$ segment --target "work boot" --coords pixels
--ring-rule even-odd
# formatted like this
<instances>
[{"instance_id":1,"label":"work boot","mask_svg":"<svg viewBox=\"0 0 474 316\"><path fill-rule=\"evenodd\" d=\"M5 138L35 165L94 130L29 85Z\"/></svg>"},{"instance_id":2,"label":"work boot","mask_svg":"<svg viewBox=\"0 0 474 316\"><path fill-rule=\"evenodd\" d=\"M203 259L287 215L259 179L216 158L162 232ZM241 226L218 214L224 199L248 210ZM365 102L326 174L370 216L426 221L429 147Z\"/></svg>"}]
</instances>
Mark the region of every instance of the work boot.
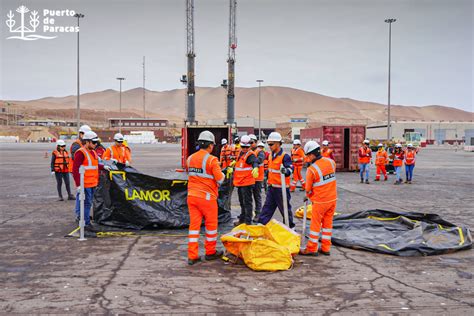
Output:
<instances>
[{"instance_id":1,"label":"work boot","mask_svg":"<svg viewBox=\"0 0 474 316\"><path fill-rule=\"evenodd\" d=\"M411 179L409 182L408 180L408 184L412 184L412 183Z\"/></svg>"},{"instance_id":2,"label":"work boot","mask_svg":"<svg viewBox=\"0 0 474 316\"><path fill-rule=\"evenodd\" d=\"M259 221L259 217L257 214L252 220L254 223L258 223Z\"/></svg>"},{"instance_id":3,"label":"work boot","mask_svg":"<svg viewBox=\"0 0 474 316\"><path fill-rule=\"evenodd\" d=\"M201 258L200 257L195 259L189 259L188 257L188 265L193 265L197 263L201 262Z\"/></svg>"},{"instance_id":4,"label":"work boot","mask_svg":"<svg viewBox=\"0 0 474 316\"><path fill-rule=\"evenodd\" d=\"M313 256L317 257L318 256L318 252L311 252L306 249L302 250L300 248L299 254L305 256Z\"/></svg>"},{"instance_id":5,"label":"work boot","mask_svg":"<svg viewBox=\"0 0 474 316\"><path fill-rule=\"evenodd\" d=\"M400 185L400 182L399 181L395 181L394 184L395 185Z\"/></svg>"},{"instance_id":6,"label":"work boot","mask_svg":"<svg viewBox=\"0 0 474 316\"><path fill-rule=\"evenodd\" d=\"M243 222L239 220L238 220L233 223L234 227L237 226L241 225L242 223L243 225Z\"/></svg>"},{"instance_id":7,"label":"work boot","mask_svg":"<svg viewBox=\"0 0 474 316\"><path fill-rule=\"evenodd\" d=\"M366 184L369 184L369 180L367 178L365 181Z\"/></svg>"},{"instance_id":8,"label":"work boot","mask_svg":"<svg viewBox=\"0 0 474 316\"><path fill-rule=\"evenodd\" d=\"M408 179L407 181L406 179L404 183L408 183Z\"/></svg>"},{"instance_id":9,"label":"work boot","mask_svg":"<svg viewBox=\"0 0 474 316\"><path fill-rule=\"evenodd\" d=\"M75 200L75 196L71 194L68 195L68 200Z\"/></svg>"},{"instance_id":10,"label":"work boot","mask_svg":"<svg viewBox=\"0 0 474 316\"><path fill-rule=\"evenodd\" d=\"M91 224L87 224L89 225L85 225L84 229L86 230L84 231L93 232L97 232L97 229Z\"/></svg>"},{"instance_id":11,"label":"work boot","mask_svg":"<svg viewBox=\"0 0 474 316\"><path fill-rule=\"evenodd\" d=\"M362 177L360 183L364 183L364 181Z\"/></svg>"},{"instance_id":12,"label":"work boot","mask_svg":"<svg viewBox=\"0 0 474 316\"><path fill-rule=\"evenodd\" d=\"M373 181L379 181L381 180L377 178Z\"/></svg>"},{"instance_id":13,"label":"work boot","mask_svg":"<svg viewBox=\"0 0 474 316\"><path fill-rule=\"evenodd\" d=\"M63 197L61 196L60 195L58 201L64 201Z\"/></svg>"},{"instance_id":14,"label":"work boot","mask_svg":"<svg viewBox=\"0 0 474 316\"><path fill-rule=\"evenodd\" d=\"M326 256L330 256L330 251L325 252L327 251L323 251L321 250L320 252L321 254Z\"/></svg>"},{"instance_id":15,"label":"work boot","mask_svg":"<svg viewBox=\"0 0 474 316\"><path fill-rule=\"evenodd\" d=\"M301 186L300 191L305 191L305 189L306 188L302 187Z\"/></svg>"},{"instance_id":16,"label":"work boot","mask_svg":"<svg viewBox=\"0 0 474 316\"><path fill-rule=\"evenodd\" d=\"M387 181L388 179L387 175L386 177L385 175L384 181Z\"/></svg>"},{"instance_id":17,"label":"work boot","mask_svg":"<svg viewBox=\"0 0 474 316\"><path fill-rule=\"evenodd\" d=\"M222 250L218 250L220 251L216 251L214 254L210 255L206 255L208 254L205 255L205 260L208 261L209 261L221 258L223 256L223 252Z\"/></svg>"}]
</instances>

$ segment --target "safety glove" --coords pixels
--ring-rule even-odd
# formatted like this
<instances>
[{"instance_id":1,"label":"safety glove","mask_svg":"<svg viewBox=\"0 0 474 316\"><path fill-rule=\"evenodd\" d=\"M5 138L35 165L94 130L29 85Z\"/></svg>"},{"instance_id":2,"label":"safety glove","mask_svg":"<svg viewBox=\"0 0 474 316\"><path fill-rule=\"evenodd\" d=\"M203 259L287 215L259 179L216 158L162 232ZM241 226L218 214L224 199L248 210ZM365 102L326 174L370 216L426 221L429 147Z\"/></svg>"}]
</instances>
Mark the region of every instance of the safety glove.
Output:
<instances>
[{"instance_id":1,"label":"safety glove","mask_svg":"<svg viewBox=\"0 0 474 316\"><path fill-rule=\"evenodd\" d=\"M226 173L226 177L228 180L231 176L233 172L233 168L229 167L229 169L228 167Z\"/></svg>"},{"instance_id":2,"label":"safety glove","mask_svg":"<svg viewBox=\"0 0 474 316\"><path fill-rule=\"evenodd\" d=\"M233 167L234 167L237 161L235 160L231 162L229 166L232 168Z\"/></svg>"},{"instance_id":3,"label":"safety glove","mask_svg":"<svg viewBox=\"0 0 474 316\"><path fill-rule=\"evenodd\" d=\"M257 178L259 175L259 169L260 168L256 167L252 169L252 174L253 178Z\"/></svg>"},{"instance_id":4,"label":"safety glove","mask_svg":"<svg viewBox=\"0 0 474 316\"><path fill-rule=\"evenodd\" d=\"M280 168L281 175L282 174L284 174L286 177L287 170L284 166L283 163Z\"/></svg>"}]
</instances>

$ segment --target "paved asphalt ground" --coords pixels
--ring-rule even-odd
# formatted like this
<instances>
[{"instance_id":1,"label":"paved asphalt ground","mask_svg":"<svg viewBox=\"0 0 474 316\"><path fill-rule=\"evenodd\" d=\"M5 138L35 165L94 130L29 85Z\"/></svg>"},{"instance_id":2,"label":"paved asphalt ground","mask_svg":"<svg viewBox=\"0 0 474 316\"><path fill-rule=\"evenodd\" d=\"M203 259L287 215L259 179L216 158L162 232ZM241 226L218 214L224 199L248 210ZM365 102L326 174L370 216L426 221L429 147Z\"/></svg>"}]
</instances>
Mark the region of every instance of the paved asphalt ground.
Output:
<instances>
[{"instance_id":1,"label":"paved asphalt ground","mask_svg":"<svg viewBox=\"0 0 474 316\"><path fill-rule=\"evenodd\" d=\"M44 158L45 151L51 152L51 144L0 144L0 313L138 313L255 313L280 314L384 314L388 313L474 315L474 251L469 250L442 256L404 258L334 247L330 257L307 258L299 256L292 270L274 273L254 272L244 266L215 261L189 267L186 262L186 237L148 236L96 238L84 242L62 237L74 227L73 202L57 202L54 179L50 176L49 159ZM474 227L474 154L445 149L428 148L418 156L413 185L393 186L393 177L388 182L360 184L358 175L353 173L338 173L338 212L344 213L376 208L437 213L450 222ZM180 146L169 145L136 145L132 147L135 167L145 173L155 175L179 166ZM301 204L303 195L299 192L293 196L294 204ZM238 210L234 192L234 216Z\"/></svg>"}]
</instances>

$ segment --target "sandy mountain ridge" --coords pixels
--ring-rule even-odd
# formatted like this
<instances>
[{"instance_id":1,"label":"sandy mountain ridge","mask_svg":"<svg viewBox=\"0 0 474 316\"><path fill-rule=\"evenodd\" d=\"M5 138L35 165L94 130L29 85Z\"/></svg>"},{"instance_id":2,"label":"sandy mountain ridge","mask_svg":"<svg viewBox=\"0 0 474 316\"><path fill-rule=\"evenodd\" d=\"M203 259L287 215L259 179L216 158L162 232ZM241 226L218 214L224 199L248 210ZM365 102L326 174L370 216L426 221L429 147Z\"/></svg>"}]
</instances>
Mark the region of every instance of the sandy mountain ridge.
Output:
<instances>
[{"instance_id":1,"label":"sandy mountain ridge","mask_svg":"<svg viewBox=\"0 0 474 316\"><path fill-rule=\"evenodd\" d=\"M386 119L386 105L372 102L354 100L349 98L337 98L292 88L272 86L261 87L262 103L262 119L267 119L279 122L288 122L290 117L308 117L311 121L320 122L343 121L365 123L369 123ZM147 116L167 119L179 122L184 119L185 89L176 89L167 91L156 91L146 90L146 102ZM421 106L409 106L393 105L392 110L392 118L400 120L437 120L468 121L473 120L474 113L465 111L450 107L437 105ZM198 87L196 91L196 116L199 121L203 121L213 118L225 117L226 91L220 87ZM91 110L95 112L111 112L118 115L119 103L119 91L109 89L98 92L81 94L81 108ZM55 110L59 112L75 109L76 103L76 97L72 95L64 97L49 97L27 101L10 101L24 109L30 109L36 112L51 112L43 110ZM258 117L258 88L236 88L236 117L242 117L247 116ZM143 96L143 88L136 88L122 92L122 111L127 113L123 116L141 116L143 112L142 100Z\"/></svg>"}]
</instances>

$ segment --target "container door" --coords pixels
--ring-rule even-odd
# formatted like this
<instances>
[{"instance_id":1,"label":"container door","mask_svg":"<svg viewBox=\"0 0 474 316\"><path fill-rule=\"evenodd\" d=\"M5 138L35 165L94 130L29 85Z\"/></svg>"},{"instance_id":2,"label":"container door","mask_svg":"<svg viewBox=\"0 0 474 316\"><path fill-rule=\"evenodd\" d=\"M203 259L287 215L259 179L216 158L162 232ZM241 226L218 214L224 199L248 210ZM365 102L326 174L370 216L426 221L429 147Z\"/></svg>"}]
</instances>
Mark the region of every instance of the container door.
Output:
<instances>
[{"instance_id":1,"label":"container door","mask_svg":"<svg viewBox=\"0 0 474 316\"><path fill-rule=\"evenodd\" d=\"M344 128L344 132L343 151L343 169L345 170L349 170L351 157L351 143L350 132L350 128Z\"/></svg>"}]
</instances>

